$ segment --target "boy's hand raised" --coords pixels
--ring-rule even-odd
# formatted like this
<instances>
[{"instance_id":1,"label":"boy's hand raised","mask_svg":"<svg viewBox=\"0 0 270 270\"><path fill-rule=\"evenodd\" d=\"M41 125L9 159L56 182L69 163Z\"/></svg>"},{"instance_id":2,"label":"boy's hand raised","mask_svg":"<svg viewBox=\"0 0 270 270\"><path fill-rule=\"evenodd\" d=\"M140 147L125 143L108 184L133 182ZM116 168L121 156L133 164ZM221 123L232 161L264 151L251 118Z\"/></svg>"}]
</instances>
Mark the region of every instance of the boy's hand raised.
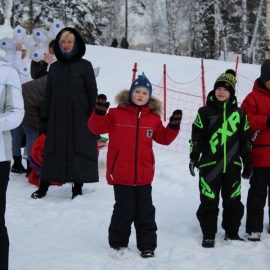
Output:
<instances>
[{"instance_id":1,"label":"boy's hand raised","mask_svg":"<svg viewBox=\"0 0 270 270\"><path fill-rule=\"evenodd\" d=\"M106 95L102 94L100 94L97 96L96 103L96 114L100 115L101 116L105 115L110 104L111 103L107 102L107 98Z\"/></svg>"},{"instance_id":2,"label":"boy's hand raised","mask_svg":"<svg viewBox=\"0 0 270 270\"><path fill-rule=\"evenodd\" d=\"M174 130L178 130L180 127L180 125L182 117L182 110L175 110L170 118L170 122L169 123L170 127Z\"/></svg>"}]
</instances>

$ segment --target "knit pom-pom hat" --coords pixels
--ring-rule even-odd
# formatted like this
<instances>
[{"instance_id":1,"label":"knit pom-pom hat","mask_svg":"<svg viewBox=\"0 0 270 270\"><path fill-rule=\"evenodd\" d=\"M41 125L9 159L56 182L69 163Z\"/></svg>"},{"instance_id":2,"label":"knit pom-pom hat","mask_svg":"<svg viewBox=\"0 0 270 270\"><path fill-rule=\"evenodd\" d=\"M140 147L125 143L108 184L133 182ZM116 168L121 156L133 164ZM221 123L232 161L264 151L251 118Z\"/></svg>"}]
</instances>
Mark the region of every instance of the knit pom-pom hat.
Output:
<instances>
[{"instance_id":1,"label":"knit pom-pom hat","mask_svg":"<svg viewBox=\"0 0 270 270\"><path fill-rule=\"evenodd\" d=\"M134 83L131 84L129 96L130 102L131 105L135 105L132 99L132 96L136 88L142 87L148 90L149 94L149 97L147 103L143 106L147 107L149 104L152 94L152 86L150 82L145 75L143 71L142 75L138 75L138 78L132 82Z\"/></svg>"},{"instance_id":2,"label":"knit pom-pom hat","mask_svg":"<svg viewBox=\"0 0 270 270\"><path fill-rule=\"evenodd\" d=\"M235 87L236 81L237 83L236 75L234 71L235 70L229 69L227 70L219 76L215 82L214 86L214 90L215 90L219 87L223 87L227 89L230 93L230 97L235 96L235 91L236 93Z\"/></svg>"}]
</instances>

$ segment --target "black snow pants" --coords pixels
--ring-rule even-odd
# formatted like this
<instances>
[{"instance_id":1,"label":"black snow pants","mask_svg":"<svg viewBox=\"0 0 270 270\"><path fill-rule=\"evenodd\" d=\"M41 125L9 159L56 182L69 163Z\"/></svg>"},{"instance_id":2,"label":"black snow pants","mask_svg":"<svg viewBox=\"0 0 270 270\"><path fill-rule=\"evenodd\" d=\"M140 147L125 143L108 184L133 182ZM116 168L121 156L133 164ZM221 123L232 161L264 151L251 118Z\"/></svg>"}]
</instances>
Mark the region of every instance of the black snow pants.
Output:
<instances>
[{"instance_id":1,"label":"black snow pants","mask_svg":"<svg viewBox=\"0 0 270 270\"><path fill-rule=\"evenodd\" d=\"M219 210L219 194L221 190L223 213L222 228L227 232L233 234L238 232L244 212L244 207L241 201L241 166L232 166L227 173L219 172L214 178L208 168L200 168L200 178L199 182L200 198L201 203L196 213L204 236L208 238L214 238L217 231L217 225Z\"/></svg>"},{"instance_id":2,"label":"black snow pants","mask_svg":"<svg viewBox=\"0 0 270 270\"><path fill-rule=\"evenodd\" d=\"M247 233L258 232L262 232L263 230L264 212L264 208L266 204L266 200L270 183L270 168L262 168L254 167L253 170L253 174L250 180L250 187L248 192L247 203L247 210L246 231ZM269 214L270 216L270 211Z\"/></svg>"},{"instance_id":3,"label":"black snow pants","mask_svg":"<svg viewBox=\"0 0 270 270\"><path fill-rule=\"evenodd\" d=\"M109 245L114 248L127 247L129 242L129 238L131 233L131 226L134 221L135 230L136 230L137 247L140 251L147 250L155 250L157 243L157 236L156 234L157 228L155 220L155 208L152 202L152 185L135 186L114 185L115 203L110 225L109 228Z\"/></svg>"}]
</instances>

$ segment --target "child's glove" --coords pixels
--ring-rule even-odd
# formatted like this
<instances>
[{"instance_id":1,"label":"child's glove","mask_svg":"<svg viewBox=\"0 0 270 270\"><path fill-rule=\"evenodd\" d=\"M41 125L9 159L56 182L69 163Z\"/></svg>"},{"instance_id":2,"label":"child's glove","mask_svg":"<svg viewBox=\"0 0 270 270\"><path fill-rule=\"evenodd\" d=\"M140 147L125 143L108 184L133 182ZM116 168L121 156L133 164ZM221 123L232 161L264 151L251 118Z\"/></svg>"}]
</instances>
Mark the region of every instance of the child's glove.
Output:
<instances>
[{"instance_id":1,"label":"child's glove","mask_svg":"<svg viewBox=\"0 0 270 270\"><path fill-rule=\"evenodd\" d=\"M97 96L96 103L96 114L102 116L106 114L107 110L109 107L110 103L105 101L107 100L107 99L106 95L102 94L100 94Z\"/></svg>"},{"instance_id":2,"label":"child's glove","mask_svg":"<svg viewBox=\"0 0 270 270\"><path fill-rule=\"evenodd\" d=\"M199 163L198 159L190 159L189 166L190 174L193 176L195 176L195 172L194 170L195 166L197 168L199 168Z\"/></svg>"},{"instance_id":3,"label":"child's glove","mask_svg":"<svg viewBox=\"0 0 270 270\"><path fill-rule=\"evenodd\" d=\"M245 179L250 179L253 173L253 170L252 163L247 163L243 165L244 168L242 174L242 178Z\"/></svg>"},{"instance_id":4,"label":"child's glove","mask_svg":"<svg viewBox=\"0 0 270 270\"><path fill-rule=\"evenodd\" d=\"M178 130L180 127L180 125L182 117L182 110L175 110L170 118L169 126L174 130Z\"/></svg>"}]
</instances>

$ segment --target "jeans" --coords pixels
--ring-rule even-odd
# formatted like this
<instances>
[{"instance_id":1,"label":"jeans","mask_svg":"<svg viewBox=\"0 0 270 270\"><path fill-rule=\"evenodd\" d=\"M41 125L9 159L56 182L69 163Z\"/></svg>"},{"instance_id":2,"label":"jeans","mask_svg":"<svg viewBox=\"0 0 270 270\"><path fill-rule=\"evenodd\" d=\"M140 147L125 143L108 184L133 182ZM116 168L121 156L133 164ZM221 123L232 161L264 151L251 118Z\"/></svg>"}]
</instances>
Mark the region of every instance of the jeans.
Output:
<instances>
[{"instance_id":1,"label":"jeans","mask_svg":"<svg viewBox=\"0 0 270 270\"><path fill-rule=\"evenodd\" d=\"M26 135L26 142L27 158L30 163L30 155L32 147L36 139L37 139L39 135L39 131L33 129L29 127L22 125L24 132Z\"/></svg>"},{"instance_id":2,"label":"jeans","mask_svg":"<svg viewBox=\"0 0 270 270\"><path fill-rule=\"evenodd\" d=\"M11 129L12 141L12 152L13 156L21 156L21 144L24 133L25 133L26 137L26 141L27 157L28 161L30 161L30 154L32 147L33 144L38 137L39 135L39 131L33 129L23 125L19 125L18 127L12 130Z\"/></svg>"},{"instance_id":3,"label":"jeans","mask_svg":"<svg viewBox=\"0 0 270 270\"><path fill-rule=\"evenodd\" d=\"M11 129L12 141L12 152L13 156L21 156L21 146L22 140L24 133L24 131L22 125L19 125L18 127L12 130Z\"/></svg>"}]
</instances>

